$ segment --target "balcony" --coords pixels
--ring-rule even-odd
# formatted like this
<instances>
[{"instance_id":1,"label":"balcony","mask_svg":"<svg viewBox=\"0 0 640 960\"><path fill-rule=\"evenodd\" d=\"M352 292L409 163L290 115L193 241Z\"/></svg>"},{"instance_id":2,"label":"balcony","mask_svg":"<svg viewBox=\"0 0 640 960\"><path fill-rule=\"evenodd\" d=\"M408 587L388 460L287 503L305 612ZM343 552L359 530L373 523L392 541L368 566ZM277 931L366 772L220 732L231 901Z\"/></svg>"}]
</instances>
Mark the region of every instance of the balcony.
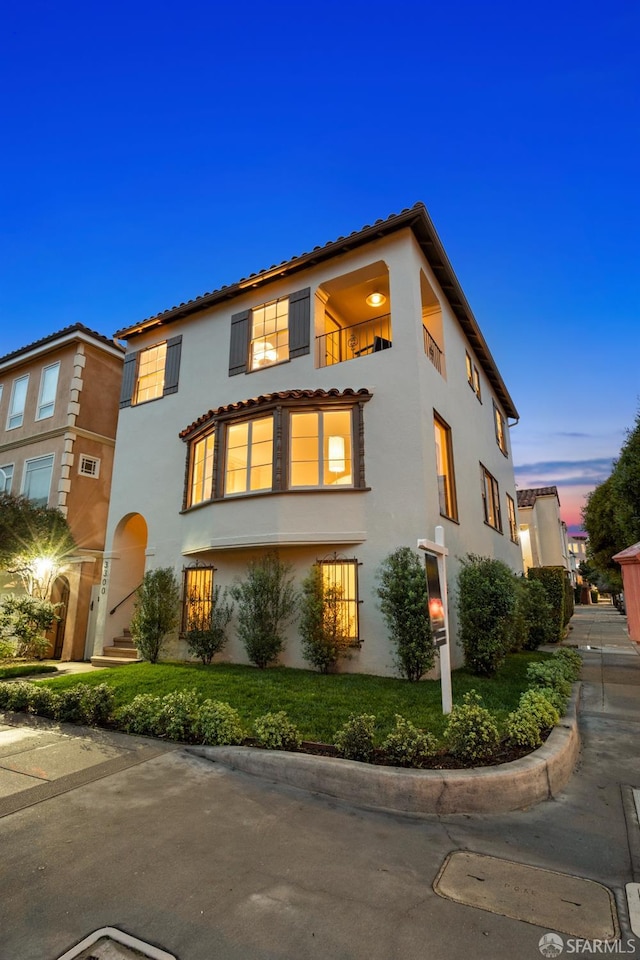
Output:
<instances>
[{"instance_id":1,"label":"balcony","mask_svg":"<svg viewBox=\"0 0 640 960\"><path fill-rule=\"evenodd\" d=\"M423 324L423 329L424 349L426 354L438 372L442 375L442 351L425 326Z\"/></svg>"},{"instance_id":2,"label":"balcony","mask_svg":"<svg viewBox=\"0 0 640 960\"><path fill-rule=\"evenodd\" d=\"M316 366L325 367L389 349L392 345L391 328L391 314L341 327L337 326L316 338Z\"/></svg>"}]
</instances>

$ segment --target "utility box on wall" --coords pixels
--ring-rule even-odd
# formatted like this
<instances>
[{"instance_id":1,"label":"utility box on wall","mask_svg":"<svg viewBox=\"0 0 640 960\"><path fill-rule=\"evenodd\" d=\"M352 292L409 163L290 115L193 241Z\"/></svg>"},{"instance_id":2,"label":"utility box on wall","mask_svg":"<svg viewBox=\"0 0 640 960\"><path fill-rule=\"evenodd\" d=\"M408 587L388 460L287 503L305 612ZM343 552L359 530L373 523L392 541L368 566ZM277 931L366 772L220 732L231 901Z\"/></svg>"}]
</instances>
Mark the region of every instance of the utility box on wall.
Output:
<instances>
[{"instance_id":1,"label":"utility box on wall","mask_svg":"<svg viewBox=\"0 0 640 960\"><path fill-rule=\"evenodd\" d=\"M635 643L640 643L640 541L615 555L612 559L621 565L629 636Z\"/></svg>"}]
</instances>

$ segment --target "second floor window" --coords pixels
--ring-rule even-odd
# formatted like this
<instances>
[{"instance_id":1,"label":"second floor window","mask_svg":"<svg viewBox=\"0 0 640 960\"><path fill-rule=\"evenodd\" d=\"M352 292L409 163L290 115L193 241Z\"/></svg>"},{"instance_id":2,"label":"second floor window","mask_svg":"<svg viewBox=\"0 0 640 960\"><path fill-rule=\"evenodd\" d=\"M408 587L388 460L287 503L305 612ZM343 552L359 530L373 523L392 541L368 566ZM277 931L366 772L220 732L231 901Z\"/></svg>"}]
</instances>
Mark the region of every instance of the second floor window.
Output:
<instances>
[{"instance_id":1,"label":"second floor window","mask_svg":"<svg viewBox=\"0 0 640 960\"><path fill-rule=\"evenodd\" d=\"M226 432L226 447L227 455L225 475L225 494L230 495L269 490L272 488L273 470L273 416L229 425Z\"/></svg>"},{"instance_id":2,"label":"second floor window","mask_svg":"<svg viewBox=\"0 0 640 960\"><path fill-rule=\"evenodd\" d=\"M191 475L188 505L192 506L205 501L211 498L213 470L214 445L215 441L214 434L209 434L193 444L190 471Z\"/></svg>"},{"instance_id":3,"label":"second floor window","mask_svg":"<svg viewBox=\"0 0 640 960\"><path fill-rule=\"evenodd\" d=\"M165 342L140 352L138 372L135 391L134 403L139 404L162 396L164 388L164 376L167 344Z\"/></svg>"},{"instance_id":4,"label":"second floor window","mask_svg":"<svg viewBox=\"0 0 640 960\"><path fill-rule=\"evenodd\" d=\"M434 426L439 507L441 515L456 520L457 512L451 431L448 425L438 416L434 414Z\"/></svg>"},{"instance_id":5,"label":"second floor window","mask_svg":"<svg viewBox=\"0 0 640 960\"><path fill-rule=\"evenodd\" d=\"M507 450L506 427L505 418L494 402L494 415L495 427L496 441L502 453L507 457Z\"/></svg>"},{"instance_id":6,"label":"second floor window","mask_svg":"<svg viewBox=\"0 0 640 960\"><path fill-rule=\"evenodd\" d=\"M255 370L281 362L289 359L289 298L285 297L253 309L251 317L250 369Z\"/></svg>"},{"instance_id":7,"label":"second floor window","mask_svg":"<svg viewBox=\"0 0 640 960\"><path fill-rule=\"evenodd\" d=\"M517 521L516 518L516 512L514 499L508 494L506 496L510 538L515 544L519 542Z\"/></svg>"},{"instance_id":8,"label":"second floor window","mask_svg":"<svg viewBox=\"0 0 640 960\"><path fill-rule=\"evenodd\" d=\"M291 413L291 450L290 483L291 488L352 485L352 467L351 412L348 410Z\"/></svg>"},{"instance_id":9,"label":"second floor window","mask_svg":"<svg viewBox=\"0 0 640 960\"><path fill-rule=\"evenodd\" d=\"M47 506L49 498L53 469L54 456L51 455L37 458L26 461L23 482L22 494L38 506Z\"/></svg>"},{"instance_id":10,"label":"second floor window","mask_svg":"<svg viewBox=\"0 0 640 960\"><path fill-rule=\"evenodd\" d=\"M481 465L481 487L485 522L499 532L502 532L502 523L500 507L499 490L498 482L489 472L485 467Z\"/></svg>"},{"instance_id":11,"label":"second floor window","mask_svg":"<svg viewBox=\"0 0 640 960\"><path fill-rule=\"evenodd\" d=\"M52 417L54 412L60 365L60 363L55 363L44 368L42 372L40 388L40 394L36 419L39 420Z\"/></svg>"},{"instance_id":12,"label":"second floor window","mask_svg":"<svg viewBox=\"0 0 640 960\"><path fill-rule=\"evenodd\" d=\"M13 383L7 423L7 429L13 429L22 426L24 418L29 377L30 376L26 375L15 380Z\"/></svg>"},{"instance_id":13,"label":"second floor window","mask_svg":"<svg viewBox=\"0 0 640 960\"><path fill-rule=\"evenodd\" d=\"M173 338L143 349L127 353L124 363L120 401L121 408L142 404L178 392L178 388L181 360L182 335Z\"/></svg>"}]
</instances>

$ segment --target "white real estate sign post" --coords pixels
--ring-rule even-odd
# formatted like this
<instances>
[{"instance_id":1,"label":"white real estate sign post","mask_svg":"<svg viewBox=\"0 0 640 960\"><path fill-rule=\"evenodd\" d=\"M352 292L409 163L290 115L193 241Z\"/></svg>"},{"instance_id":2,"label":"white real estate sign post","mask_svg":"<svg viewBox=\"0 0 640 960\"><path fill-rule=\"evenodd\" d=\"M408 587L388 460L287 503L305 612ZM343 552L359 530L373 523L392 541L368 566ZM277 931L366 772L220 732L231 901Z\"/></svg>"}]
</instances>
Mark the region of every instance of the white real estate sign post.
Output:
<instances>
[{"instance_id":1,"label":"white real estate sign post","mask_svg":"<svg viewBox=\"0 0 640 960\"><path fill-rule=\"evenodd\" d=\"M418 549L425 551L425 573L429 598L429 612L436 645L440 656L441 688L443 715L451 713L452 705L451 668L449 640L446 568L446 558L448 551L444 544L444 529L441 525L435 527L435 541L422 539L417 542Z\"/></svg>"}]
</instances>

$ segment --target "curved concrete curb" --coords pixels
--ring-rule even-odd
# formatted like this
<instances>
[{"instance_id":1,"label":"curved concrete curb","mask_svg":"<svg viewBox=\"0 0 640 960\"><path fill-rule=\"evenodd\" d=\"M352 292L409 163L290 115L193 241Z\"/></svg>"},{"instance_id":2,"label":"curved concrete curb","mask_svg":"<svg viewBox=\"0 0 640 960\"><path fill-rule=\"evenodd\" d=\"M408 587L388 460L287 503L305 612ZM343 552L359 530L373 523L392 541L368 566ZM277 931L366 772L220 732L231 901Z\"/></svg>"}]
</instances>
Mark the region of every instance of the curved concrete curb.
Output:
<instances>
[{"instance_id":1,"label":"curved concrete curb","mask_svg":"<svg viewBox=\"0 0 640 960\"><path fill-rule=\"evenodd\" d=\"M423 770L378 766L340 759L242 747L188 747L188 752L243 772L349 802L358 806L389 812L417 815L465 813L498 813L521 809L556 795L567 783L573 771L580 749L577 714L580 685L576 683L566 714L542 747L523 758L499 766L457 770Z\"/></svg>"}]
</instances>

